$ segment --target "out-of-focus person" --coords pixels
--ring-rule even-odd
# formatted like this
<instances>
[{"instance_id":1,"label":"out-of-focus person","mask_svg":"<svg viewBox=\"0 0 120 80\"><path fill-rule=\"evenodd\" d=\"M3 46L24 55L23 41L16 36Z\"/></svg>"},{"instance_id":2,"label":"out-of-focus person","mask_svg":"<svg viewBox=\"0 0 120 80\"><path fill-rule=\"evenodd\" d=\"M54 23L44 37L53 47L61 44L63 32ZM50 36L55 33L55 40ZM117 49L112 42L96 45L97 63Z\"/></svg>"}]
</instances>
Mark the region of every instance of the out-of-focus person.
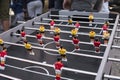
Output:
<instances>
[{"instance_id":1,"label":"out-of-focus person","mask_svg":"<svg viewBox=\"0 0 120 80\"><path fill-rule=\"evenodd\" d=\"M102 7L101 12L109 13L110 12L109 9L109 0L104 0Z\"/></svg>"},{"instance_id":2,"label":"out-of-focus person","mask_svg":"<svg viewBox=\"0 0 120 80\"><path fill-rule=\"evenodd\" d=\"M11 27L17 26L16 25L17 21L23 21L24 19L24 13L23 9L24 11L23 6L23 0L13 0L13 4L11 4L11 7L14 12L15 16L15 18L11 25Z\"/></svg>"},{"instance_id":3,"label":"out-of-focus person","mask_svg":"<svg viewBox=\"0 0 120 80\"><path fill-rule=\"evenodd\" d=\"M10 25L9 18L9 5L10 1L8 0L0 0L0 18L4 31L7 31L8 30Z\"/></svg>"},{"instance_id":4,"label":"out-of-focus person","mask_svg":"<svg viewBox=\"0 0 120 80\"><path fill-rule=\"evenodd\" d=\"M42 14L43 5L41 0L26 0L27 4L28 16L31 18L33 18L40 15L41 14Z\"/></svg>"},{"instance_id":5,"label":"out-of-focus person","mask_svg":"<svg viewBox=\"0 0 120 80\"><path fill-rule=\"evenodd\" d=\"M96 2L98 7L100 7L101 8L102 5L102 2L103 0L64 0L64 2L63 2L63 7L65 9L77 10L77 11L93 11L96 4ZM100 2L98 3L98 2ZM99 5L98 5L99 4Z\"/></svg>"}]
</instances>

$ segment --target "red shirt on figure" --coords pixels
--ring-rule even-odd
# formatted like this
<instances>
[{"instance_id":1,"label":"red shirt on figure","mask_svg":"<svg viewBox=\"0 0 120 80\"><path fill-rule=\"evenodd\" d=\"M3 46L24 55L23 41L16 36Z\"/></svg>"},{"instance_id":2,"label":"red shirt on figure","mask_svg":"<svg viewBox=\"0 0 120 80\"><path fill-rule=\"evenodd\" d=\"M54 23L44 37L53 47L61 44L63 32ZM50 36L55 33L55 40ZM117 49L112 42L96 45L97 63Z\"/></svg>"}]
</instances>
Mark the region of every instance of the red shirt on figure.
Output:
<instances>
[{"instance_id":1,"label":"red shirt on figure","mask_svg":"<svg viewBox=\"0 0 120 80\"><path fill-rule=\"evenodd\" d=\"M78 44L79 42L80 41L76 38L73 38L73 42L74 44Z\"/></svg>"},{"instance_id":2,"label":"red shirt on figure","mask_svg":"<svg viewBox=\"0 0 120 80\"><path fill-rule=\"evenodd\" d=\"M54 36L54 41L58 42L60 38L59 36Z\"/></svg>"},{"instance_id":3,"label":"red shirt on figure","mask_svg":"<svg viewBox=\"0 0 120 80\"><path fill-rule=\"evenodd\" d=\"M24 38L26 34L23 30L21 33L22 38L23 36Z\"/></svg>"},{"instance_id":4,"label":"red shirt on figure","mask_svg":"<svg viewBox=\"0 0 120 80\"><path fill-rule=\"evenodd\" d=\"M43 34L36 34L36 37L37 39L41 39L42 35Z\"/></svg>"},{"instance_id":5,"label":"red shirt on figure","mask_svg":"<svg viewBox=\"0 0 120 80\"><path fill-rule=\"evenodd\" d=\"M0 51L0 57L4 57L8 54L7 53L6 51L2 51L1 53Z\"/></svg>"},{"instance_id":6,"label":"red shirt on figure","mask_svg":"<svg viewBox=\"0 0 120 80\"><path fill-rule=\"evenodd\" d=\"M55 23L53 19L50 23L50 26L54 26Z\"/></svg>"},{"instance_id":7,"label":"red shirt on figure","mask_svg":"<svg viewBox=\"0 0 120 80\"><path fill-rule=\"evenodd\" d=\"M96 47L100 47L101 42L99 41L94 41L94 46Z\"/></svg>"},{"instance_id":8,"label":"red shirt on figure","mask_svg":"<svg viewBox=\"0 0 120 80\"><path fill-rule=\"evenodd\" d=\"M55 65L55 69L60 70L61 70L62 66L63 68L63 63L61 62L57 62L53 65Z\"/></svg>"}]
</instances>

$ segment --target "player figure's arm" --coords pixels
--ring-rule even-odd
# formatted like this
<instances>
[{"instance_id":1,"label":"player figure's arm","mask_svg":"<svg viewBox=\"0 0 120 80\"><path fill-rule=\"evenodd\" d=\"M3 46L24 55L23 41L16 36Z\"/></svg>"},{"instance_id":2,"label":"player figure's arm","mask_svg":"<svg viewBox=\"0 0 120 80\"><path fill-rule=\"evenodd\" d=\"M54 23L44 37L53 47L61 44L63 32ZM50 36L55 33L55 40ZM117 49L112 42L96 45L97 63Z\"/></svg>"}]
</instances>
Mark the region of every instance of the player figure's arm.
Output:
<instances>
[{"instance_id":1,"label":"player figure's arm","mask_svg":"<svg viewBox=\"0 0 120 80\"><path fill-rule=\"evenodd\" d=\"M70 9L71 7L71 0L64 0L63 5L63 9Z\"/></svg>"}]
</instances>

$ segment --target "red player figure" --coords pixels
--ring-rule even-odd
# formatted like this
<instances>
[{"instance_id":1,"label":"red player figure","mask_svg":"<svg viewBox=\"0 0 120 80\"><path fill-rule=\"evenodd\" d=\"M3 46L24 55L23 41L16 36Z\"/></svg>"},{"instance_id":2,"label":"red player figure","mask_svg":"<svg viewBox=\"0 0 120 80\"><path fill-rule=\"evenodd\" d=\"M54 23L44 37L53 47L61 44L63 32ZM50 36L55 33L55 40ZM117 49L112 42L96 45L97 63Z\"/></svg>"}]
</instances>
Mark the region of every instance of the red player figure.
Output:
<instances>
[{"instance_id":1,"label":"red player figure","mask_svg":"<svg viewBox=\"0 0 120 80\"><path fill-rule=\"evenodd\" d=\"M61 47L60 46L60 41L59 43L60 37L60 36L56 34L54 36L54 40L57 48Z\"/></svg>"},{"instance_id":2,"label":"red player figure","mask_svg":"<svg viewBox=\"0 0 120 80\"><path fill-rule=\"evenodd\" d=\"M101 43L97 37L94 42L95 51L96 53L100 53L100 45Z\"/></svg>"},{"instance_id":3,"label":"red player figure","mask_svg":"<svg viewBox=\"0 0 120 80\"><path fill-rule=\"evenodd\" d=\"M22 40L25 41L26 41L26 34L24 30L21 30L21 34L20 32Z\"/></svg>"},{"instance_id":4,"label":"red player figure","mask_svg":"<svg viewBox=\"0 0 120 80\"><path fill-rule=\"evenodd\" d=\"M76 50L80 49L79 48L79 39L77 37L73 37L73 42Z\"/></svg>"},{"instance_id":5,"label":"red player figure","mask_svg":"<svg viewBox=\"0 0 120 80\"><path fill-rule=\"evenodd\" d=\"M5 47L3 47L3 49L0 53L0 62L1 60L0 65L0 69L3 70L5 69L5 64L7 52L7 48Z\"/></svg>"},{"instance_id":6,"label":"red player figure","mask_svg":"<svg viewBox=\"0 0 120 80\"><path fill-rule=\"evenodd\" d=\"M54 20L51 20L50 25L50 29L53 30L54 30L54 26L55 24Z\"/></svg>"},{"instance_id":7,"label":"red player figure","mask_svg":"<svg viewBox=\"0 0 120 80\"><path fill-rule=\"evenodd\" d=\"M42 34L39 32L37 32L36 37L38 41L38 44L39 42L42 46L43 45Z\"/></svg>"},{"instance_id":8,"label":"red player figure","mask_svg":"<svg viewBox=\"0 0 120 80\"><path fill-rule=\"evenodd\" d=\"M80 27L80 23L77 21L75 25L75 27L78 31Z\"/></svg>"},{"instance_id":9,"label":"red player figure","mask_svg":"<svg viewBox=\"0 0 120 80\"><path fill-rule=\"evenodd\" d=\"M104 31L105 33L108 29L108 28L107 24L104 24L102 27L103 33L104 35Z\"/></svg>"},{"instance_id":10,"label":"red player figure","mask_svg":"<svg viewBox=\"0 0 120 80\"><path fill-rule=\"evenodd\" d=\"M61 75L63 64L61 61L61 58L59 58L58 58L56 63L55 61L54 67L55 65L55 69L56 79L54 80L61 80Z\"/></svg>"}]
</instances>

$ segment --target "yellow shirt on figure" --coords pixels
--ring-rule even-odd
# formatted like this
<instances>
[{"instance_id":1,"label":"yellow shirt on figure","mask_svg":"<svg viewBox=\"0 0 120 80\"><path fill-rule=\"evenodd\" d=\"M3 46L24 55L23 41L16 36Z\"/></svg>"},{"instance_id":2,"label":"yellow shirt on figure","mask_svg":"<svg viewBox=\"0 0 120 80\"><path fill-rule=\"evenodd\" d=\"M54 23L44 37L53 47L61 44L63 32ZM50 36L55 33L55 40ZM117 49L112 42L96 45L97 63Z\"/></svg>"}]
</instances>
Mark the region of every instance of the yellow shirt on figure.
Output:
<instances>
[{"instance_id":1,"label":"yellow shirt on figure","mask_svg":"<svg viewBox=\"0 0 120 80\"><path fill-rule=\"evenodd\" d=\"M56 33L60 33L61 30L59 29L61 28L55 27L54 32Z\"/></svg>"},{"instance_id":2,"label":"yellow shirt on figure","mask_svg":"<svg viewBox=\"0 0 120 80\"><path fill-rule=\"evenodd\" d=\"M45 27L43 26L44 25L40 26L39 30L41 31L39 32L44 32L45 31Z\"/></svg>"},{"instance_id":3,"label":"yellow shirt on figure","mask_svg":"<svg viewBox=\"0 0 120 80\"><path fill-rule=\"evenodd\" d=\"M68 19L68 23L71 24L72 24L72 19Z\"/></svg>"},{"instance_id":4,"label":"yellow shirt on figure","mask_svg":"<svg viewBox=\"0 0 120 80\"><path fill-rule=\"evenodd\" d=\"M89 37L95 37L96 34L95 31L90 31L89 33Z\"/></svg>"},{"instance_id":5,"label":"yellow shirt on figure","mask_svg":"<svg viewBox=\"0 0 120 80\"><path fill-rule=\"evenodd\" d=\"M103 38L108 39L109 39L110 35L110 33L106 32L104 32L103 37Z\"/></svg>"},{"instance_id":6,"label":"yellow shirt on figure","mask_svg":"<svg viewBox=\"0 0 120 80\"><path fill-rule=\"evenodd\" d=\"M25 48L27 49L31 49L31 44L27 43L24 43Z\"/></svg>"},{"instance_id":7,"label":"yellow shirt on figure","mask_svg":"<svg viewBox=\"0 0 120 80\"><path fill-rule=\"evenodd\" d=\"M78 32L78 30L76 29L72 29L71 32L72 35L76 35Z\"/></svg>"},{"instance_id":8,"label":"yellow shirt on figure","mask_svg":"<svg viewBox=\"0 0 120 80\"><path fill-rule=\"evenodd\" d=\"M66 54L66 49L62 48L61 48L58 50L59 54Z\"/></svg>"},{"instance_id":9,"label":"yellow shirt on figure","mask_svg":"<svg viewBox=\"0 0 120 80\"><path fill-rule=\"evenodd\" d=\"M0 44L3 44L4 42L1 38L0 40Z\"/></svg>"}]
</instances>

